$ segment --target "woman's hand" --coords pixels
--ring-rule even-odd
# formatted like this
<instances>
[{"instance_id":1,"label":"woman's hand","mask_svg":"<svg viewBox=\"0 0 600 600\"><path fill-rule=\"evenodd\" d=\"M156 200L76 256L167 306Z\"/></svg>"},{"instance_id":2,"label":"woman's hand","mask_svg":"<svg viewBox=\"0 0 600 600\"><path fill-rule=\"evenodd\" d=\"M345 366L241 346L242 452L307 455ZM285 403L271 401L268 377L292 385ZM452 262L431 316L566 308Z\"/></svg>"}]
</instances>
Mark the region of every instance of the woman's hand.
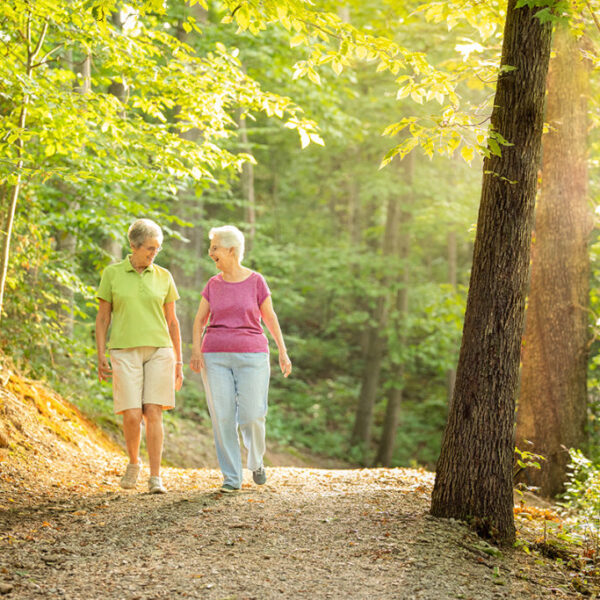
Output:
<instances>
[{"instance_id":1,"label":"woman's hand","mask_svg":"<svg viewBox=\"0 0 600 600\"><path fill-rule=\"evenodd\" d=\"M98 357L98 377L100 381L104 381L110 379L112 375L112 369L107 357L103 355Z\"/></svg>"},{"instance_id":2,"label":"woman's hand","mask_svg":"<svg viewBox=\"0 0 600 600\"><path fill-rule=\"evenodd\" d=\"M176 363L175 368L175 391L179 391L181 389L183 382L184 378L183 371L183 365L180 363Z\"/></svg>"},{"instance_id":3,"label":"woman's hand","mask_svg":"<svg viewBox=\"0 0 600 600\"><path fill-rule=\"evenodd\" d=\"M190 362L190 368L195 372L200 373L204 368L204 362L202 353L193 353Z\"/></svg>"},{"instance_id":4,"label":"woman's hand","mask_svg":"<svg viewBox=\"0 0 600 600\"><path fill-rule=\"evenodd\" d=\"M292 365L291 361L288 356L286 350L280 351L279 356L279 361L280 367L284 377L288 377L292 371Z\"/></svg>"}]
</instances>

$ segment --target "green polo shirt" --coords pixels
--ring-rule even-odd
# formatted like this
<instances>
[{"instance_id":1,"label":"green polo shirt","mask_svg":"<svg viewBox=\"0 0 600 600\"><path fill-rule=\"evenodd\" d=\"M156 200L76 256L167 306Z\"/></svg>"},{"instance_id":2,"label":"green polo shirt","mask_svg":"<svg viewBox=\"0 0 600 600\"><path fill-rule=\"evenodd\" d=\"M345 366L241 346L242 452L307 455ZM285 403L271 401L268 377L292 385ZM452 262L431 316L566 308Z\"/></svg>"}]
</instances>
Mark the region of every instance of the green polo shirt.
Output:
<instances>
[{"instance_id":1,"label":"green polo shirt","mask_svg":"<svg viewBox=\"0 0 600 600\"><path fill-rule=\"evenodd\" d=\"M107 348L128 348L144 346L161 347L173 347L163 310L164 304L177 300L179 296L173 279L169 271L153 263L141 273L135 271L128 256L124 261L110 265L104 270L97 293L97 297L112 304L111 330Z\"/></svg>"}]
</instances>

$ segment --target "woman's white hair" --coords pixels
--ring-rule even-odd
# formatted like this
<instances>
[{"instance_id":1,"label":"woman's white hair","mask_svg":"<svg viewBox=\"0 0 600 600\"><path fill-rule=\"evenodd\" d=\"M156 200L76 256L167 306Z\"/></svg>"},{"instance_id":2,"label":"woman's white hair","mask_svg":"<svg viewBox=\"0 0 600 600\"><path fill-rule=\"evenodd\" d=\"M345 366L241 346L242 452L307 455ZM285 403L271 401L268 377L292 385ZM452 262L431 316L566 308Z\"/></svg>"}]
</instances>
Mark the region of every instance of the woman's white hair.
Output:
<instances>
[{"instance_id":1,"label":"woman's white hair","mask_svg":"<svg viewBox=\"0 0 600 600\"><path fill-rule=\"evenodd\" d=\"M214 237L218 236L220 245L225 248L234 248L234 252L239 262L243 261L244 253L245 241L243 233L236 226L226 225L227 226L215 227L210 230L208 236L211 241Z\"/></svg>"},{"instance_id":2,"label":"woman's white hair","mask_svg":"<svg viewBox=\"0 0 600 600\"><path fill-rule=\"evenodd\" d=\"M156 238L161 246L162 245L163 235L161 228L153 221L149 219L143 218L135 221L128 229L128 238L132 247L139 248L148 238Z\"/></svg>"}]
</instances>

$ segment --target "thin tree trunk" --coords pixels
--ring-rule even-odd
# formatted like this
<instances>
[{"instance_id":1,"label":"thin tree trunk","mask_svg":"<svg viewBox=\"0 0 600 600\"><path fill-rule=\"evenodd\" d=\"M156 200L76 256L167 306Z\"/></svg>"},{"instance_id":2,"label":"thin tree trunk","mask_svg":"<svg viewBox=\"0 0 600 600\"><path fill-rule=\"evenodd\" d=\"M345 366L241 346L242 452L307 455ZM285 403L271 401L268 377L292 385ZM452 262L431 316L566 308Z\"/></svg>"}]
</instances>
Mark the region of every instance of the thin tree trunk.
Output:
<instances>
[{"instance_id":1,"label":"thin tree trunk","mask_svg":"<svg viewBox=\"0 0 600 600\"><path fill-rule=\"evenodd\" d=\"M241 181L242 191L246 204L245 219L249 227L245 237L245 243L247 254L251 252L254 242L256 230L256 209L254 179L254 170L252 162L244 162L242 166ZM239 122L240 135L243 149L245 153L251 154L251 149L249 143L245 115L240 115Z\"/></svg>"},{"instance_id":2,"label":"thin tree trunk","mask_svg":"<svg viewBox=\"0 0 600 600\"><path fill-rule=\"evenodd\" d=\"M391 466L399 420L399 413L403 397L404 375L404 364L399 364L393 376L399 383L390 390L387 401L385 417L381 438L374 464L386 467ZM398 257L402 271L401 279L402 285L397 291L395 306L398 326L402 332L399 338L402 345L405 339L404 330L406 317L408 313L408 299L409 277L408 259L410 252L410 237L407 226L412 214L406 209L400 213L395 228L404 230L401 235L393 238L391 251ZM412 207L414 203L413 185L414 167L415 162L413 152L400 162L402 180L409 190L405 198L405 205Z\"/></svg>"},{"instance_id":3,"label":"thin tree trunk","mask_svg":"<svg viewBox=\"0 0 600 600\"><path fill-rule=\"evenodd\" d=\"M74 331L74 291L72 287L60 285L61 300L57 309L59 323L62 331L66 338L71 339ZM56 232L56 248L71 260L75 257L77 242L77 237L74 231L69 229ZM85 95L91 92L91 54L88 53L83 61L81 71L82 85L75 88L80 94ZM65 183L59 182L57 186L66 199L75 195L75 190ZM79 209L79 202L75 199L71 199L68 203L68 212L72 214ZM70 50L67 58L70 69L74 70Z\"/></svg>"},{"instance_id":4,"label":"thin tree trunk","mask_svg":"<svg viewBox=\"0 0 600 600\"><path fill-rule=\"evenodd\" d=\"M374 464L386 467L391 466L395 446L397 429L399 424L399 414L403 397L404 365L399 365L397 373L393 375L401 384L393 387L388 398L382 434ZM398 290L396 300L396 311L398 315L398 323L400 328L405 327L405 320L408 313L408 300L409 278L408 260L410 249L410 238L408 232L404 232L400 244L399 256L403 264L402 287ZM400 343L404 343L405 337L403 333L400 338ZM405 223L409 217L406 213L402 219Z\"/></svg>"},{"instance_id":5,"label":"thin tree trunk","mask_svg":"<svg viewBox=\"0 0 600 600\"><path fill-rule=\"evenodd\" d=\"M361 223L360 188L356 177L350 176L347 181L348 223L348 227L351 247L356 248L360 247L361 241ZM358 151L353 147L349 160L352 160L356 165L359 162Z\"/></svg>"},{"instance_id":6,"label":"thin tree trunk","mask_svg":"<svg viewBox=\"0 0 600 600\"><path fill-rule=\"evenodd\" d=\"M532 271L523 348L521 388L517 414L517 447L546 456L540 470L526 469L522 478L530 485L539 487L543 496L553 496L563 491L569 457L567 449L586 447L587 389L589 264L588 245L592 222L588 205L587 138L588 123L587 110L589 91L588 82L590 63L583 58L579 42L565 26L559 26L555 34L555 54L550 63L547 87L547 120L551 129L544 135L541 191L536 210L535 234L532 249Z\"/></svg>"},{"instance_id":7,"label":"thin tree trunk","mask_svg":"<svg viewBox=\"0 0 600 600\"><path fill-rule=\"evenodd\" d=\"M206 220L205 210L202 197L189 190L178 190L179 201L178 210L184 219L195 224L192 228L181 228L180 233L188 241L170 240L169 245L173 252L175 259L170 262L169 266L177 286L196 291L189 295L184 294L177 304L177 311L181 326L181 333L184 350L192 343L192 325L198 308L199 296L204 280L205 273L199 258L206 253L205 228L203 224ZM192 37L197 34L193 31L186 32L183 26L188 12L197 22L206 23L208 18L207 11L198 4L187 9L186 14L179 22L177 30L177 36L180 41L187 43L193 42ZM202 132L197 128L193 128L184 132L178 130L178 135L185 140L196 142L202 137ZM200 376L190 371L186 377L200 381ZM176 115L180 112L180 107L176 106L174 111ZM195 266L190 269L190 261Z\"/></svg>"},{"instance_id":8,"label":"thin tree trunk","mask_svg":"<svg viewBox=\"0 0 600 600\"><path fill-rule=\"evenodd\" d=\"M22 171L24 164L24 157L25 147L23 139L20 135L16 142L17 153L16 180L9 194L9 204L5 220L5 229L3 233L2 252L2 264L0 272L0 320L3 311L5 286L7 277L10 254L10 245L16 210L22 182ZM48 20L45 21L34 49L33 47L32 32L32 17L30 13L27 20L25 38L27 46L27 55L25 69L26 79L32 78L35 61L42 47L48 28ZM28 107L30 99L28 92L24 92L18 122L18 130L23 132L26 126Z\"/></svg>"},{"instance_id":9,"label":"thin tree trunk","mask_svg":"<svg viewBox=\"0 0 600 600\"><path fill-rule=\"evenodd\" d=\"M101 246L104 251L116 261L122 260L123 256L123 242L120 236L116 238L108 236L101 241ZM107 91L118 99L123 105L127 102L128 88L122 79L120 80L112 79ZM118 11L111 15L111 20L116 29L122 29L123 23L121 17L121 13ZM126 119L126 111L124 106L121 112L121 117ZM112 212L112 208L109 208L109 212Z\"/></svg>"},{"instance_id":10,"label":"thin tree trunk","mask_svg":"<svg viewBox=\"0 0 600 600\"><path fill-rule=\"evenodd\" d=\"M516 8L516 0L508 0L502 57L503 68L498 81L490 127L514 145L502 147L502 156L491 155L484 160L484 172L471 278L454 397L443 439L432 498L431 513L435 516L472 520L481 532L492 536L500 543L512 543L515 539L512 468L514 456L514 421L530 253L530 246L542 135L545 86L551 44L552 26L535 17L535 9L528 7Z\"/></svg>"},{"instance_id":11,"label":"thin tree trunk","mask_svg":"<svg viewBox=\"0 0 600 600\"><path fill-rule=\"evenodd\" d=\"M386 337L384 332L388 321L388 296L387 289L392 275L388 274L381 279L380 284L383 289L371 319L372 325L369 329L369 333L366 357L366 361L351 440L352 445L358 446L362 449L363 461L366 465L371 442L372 430L373 412L377 397L383 356L386 345ZM382 250L384 262L393 257L397 242L398 216L398 202L396 198L390 198L387 204L386 225Z\"/></svg>"},{"instance_id":12,"label":"thin tree trunk","mask_svg":"<svg viewBox=\"0 0 600 600\"><path fill-rule=\"evenodd\" d=\"M388 315L386 298L379 297L376 308L372 316L373 325L369 330L366 358L359 398L351 440L351 445L360 447L362 455L362 463L367 465L372 433L373 411L377 396L383 353L385 342L381 329L385 327Z\"/></svg>"}]
</instances>

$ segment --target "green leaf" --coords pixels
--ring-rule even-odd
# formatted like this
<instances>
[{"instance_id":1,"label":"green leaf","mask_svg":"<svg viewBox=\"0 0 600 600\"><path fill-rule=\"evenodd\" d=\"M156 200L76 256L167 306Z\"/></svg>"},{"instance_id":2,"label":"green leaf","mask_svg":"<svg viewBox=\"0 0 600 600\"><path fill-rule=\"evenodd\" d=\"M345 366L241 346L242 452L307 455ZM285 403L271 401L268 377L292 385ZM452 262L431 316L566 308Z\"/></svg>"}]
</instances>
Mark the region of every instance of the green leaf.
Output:
<instances>
[{"instance_id":1,"label":"green leaf","mask_svg":"<svg viewBox=\"0 0 600 600\"><path fill-rule=\"evenodd\" d=\"M491 136L488 140L488 145L491 152L493 154L497 156L501 156L501 149L497 141L492 137Z\"/></svg>"},{"instance_id":2,"label":"green leaf","mask_svg":"<svg viewBox=\"0 0 600 600\"><path fill-rule=\"evenodd\" d=\"M294 36L290 39L290 45L291 47L295 47L305 43L306 41L306 37L303 33L299 33Z\"/></svg>"},{"instance_id":3,"label":"green leaf","mask_svg":"<svg viewBox=\"0 0 600 600\"><path fill-rule=\"evenodd\" d=\"M311 69L307 71L307 74L310 80L317 85L321 85L321 82L320 77L318 73L312 69Z\"/></svg>"},{"instance_id":4,"label":"green leaf","mask_svg":"<svg viewBox=\"0 0 600 600\"><path fill-rule=\"evenodd\" d=\"M310 143L310 138L306 131L302 128L298 128L298 130L301 140L301 146L303 149L307 147Z\"/></svg>"},{"instance_id":5,"label":"green leaf","mask_svg":"<svg viewBox=\"0 0 600 600\"><path fill-rule=\"evenodd\" d=\"M367 57L368 53L368 48L364 46L358 46L355 50L356 57L360 60L363 60Z\"/></svg>"}]
</instances>

